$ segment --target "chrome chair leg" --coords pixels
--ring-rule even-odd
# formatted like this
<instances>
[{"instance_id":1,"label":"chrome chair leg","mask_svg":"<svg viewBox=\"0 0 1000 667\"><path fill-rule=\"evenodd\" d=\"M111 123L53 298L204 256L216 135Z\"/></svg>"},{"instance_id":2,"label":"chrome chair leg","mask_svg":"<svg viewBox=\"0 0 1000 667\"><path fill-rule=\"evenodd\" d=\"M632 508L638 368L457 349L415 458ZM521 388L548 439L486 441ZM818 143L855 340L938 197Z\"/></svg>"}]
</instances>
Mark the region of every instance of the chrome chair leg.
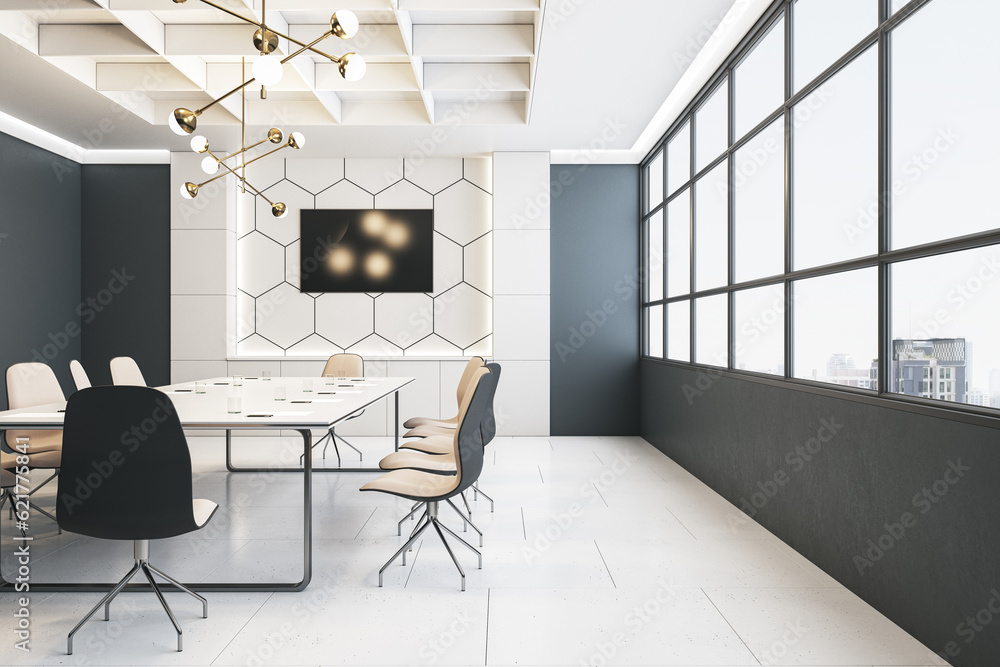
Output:
<instances>
[{"instance_id":1,"label":"chrome chair leg","mask_svg":"<svg viewBox=\"0 0 1000 667\"><path fill-rule=\"evenodd\" d=\"M382 587L383 583L383 573L400 555L404 555L404 565L405 563L405 553L408 549L420 536L424 532L430 524L430 520L421 525L415 533L383 566L379 571L379 587Z\"/></svg>"},{"instance_id":2,"label":"chrome chair leg","mask_svg":"<svg viewBox=\"0 0 1000 667\"><path fill-rule=\"evenodd\" d=\"M189 595L201 601L203 608L203 618L208 618L208 603L207 599L187 587L170 576L164 573L147 562L147 567L153 572L157 574L162 578Z\"/></svg>"},{"instance_id":3,"label":"chrome chair leg","mask_svg":"<svg viewBox=\"0 0 1000 667\"><path fill-rule=\"evenodd\" d=\"M453 562L459 571L461 576L461 589L464 593L466 589L466 576L461 566L444 536L442 532L440 522L435 520L433 523L434 527Z\"/></svg>"},{"instance_id":4,"label":"chrome chair leg","mask_svg":"<svg viewBox=\"0 0 1000 667\"><path fill-rule=\"evenodd\" d=\"M400 520L397 525L397 535L401 537L401 527L404 522L408 519L413 518L416 513L424 504L419 502L415 503L411 511Z\"/></svg>"},{"instance_id":5,"label":"chrome chair leg","mask_svg":"<svg viewBox=\"0 0 1000 667\"><path fill-rule=\"evenodd\" d=\"M476 498L476 494L485 496L483 497L490 501L491 508L491 512L494 512L494 500L488 495L480 489L478 487L478 482L473 485L474 493L474 501Z\"/></svg>"},{"instance_id":6,"label":"chrome chair leg","mask_svg":"<svg viewBox=\"0 0 1000 667\"><path fill-rule=\"evenodd\" d=\"M479 546L483 548L483 532L472 522L471 518L465 518L464 514L460 510L449 498L447 501L456 512L463 518L463 522L467 525L470 525L479 536Z\"/></svg>"},{"instance_id":7,"label":"chrome chair leg","mask_svg":"<svg viewBox=\"0 0 1000 667\"><path fill-rule=\"evenodd\" d=\"M111 602L140 569L140 563L136 561L129 573L114 586L73 629L69 632L67 640L67 655L73 655L73 642L74 636L81 627L103 606L105 606L105 620L108 620L108 606Z\"/></svg>"},{"instance_id":8,"label":"chrome chair leg","mask_svg":"<svg viewBox=\"0 0 1000 667\"><path fill-rule=\"evenodd\" d=\"M464 491L460 494L467 511L470 519L472 518L472 511L470 506L465 495Z\"/></svg>"},{"instance_id":9,"label":"chrome chair leg","mask_svg":"<svg viewBox=\"0 0 1000 667\"><path fill-rule=\"evenodd\" d=\"M425 515L421 517L421 520L419 521L410 535L411 538L427 523L428 519L425 512ZM406 554L404 552L403 557L403 564L405 565ZM409 550L407 551L412 551L412 544Z\"/></svg>"},{"instance_id":10,"label":"chrome chair leg","mask_svg":"<svg viewBox=\"0 0 1000 667\"><path fill-rule=\"evenodd\" d=\"M331 429L332 438L334 441L337 437L345 444L354 451L359 454L359 460L363 460L363 454L358 448L354 446L348 441L341 436L338 436L335 432L335 430Z\"/></svg>"},{"instance_id":11,"label":"chrome chair leg","mask_svg":"<svg viewBox=\"0 0 1000 667\"><path fill-rule=\"evenodd\" d=\"M164 597L159 587L156 583L148 566L148 563L142 562L141 567L153 590L160 602L174 627L177 634L177 651L180 652L183 650L183 638L182 631L178 623Z\"/></svg>"},{"instance_id":12,"label":"chrome chair leg","mask_svg":"<svg viewBox=\"0 0 1000 667\"><path fill-rule=\"evenodd\" d=\"M335 441L332 437L333 432L332 428L328 433L321 438L312 445L313 448L317 447L320 443L329 438L333 444L335 449L335 453L337 457L337 466L341 468L341 460L339 450ZM326 452L327 448L330 443L327 443L322 450L322 457L325 461ZM303 463L305 454L300 455L299 464Z\"/></svg>"},{"instance_id":13,"label":"chrome chair leg","mask_svg":"<svg viewBox=\"0 0 1000 667\"><path fill-rule=\"evenodd\" d=\"M440 527L472 551L478 556L479 565L479 569L482 569L482 553L455 533L443 523L437 522Z\"/></svg>"}]
</instances>

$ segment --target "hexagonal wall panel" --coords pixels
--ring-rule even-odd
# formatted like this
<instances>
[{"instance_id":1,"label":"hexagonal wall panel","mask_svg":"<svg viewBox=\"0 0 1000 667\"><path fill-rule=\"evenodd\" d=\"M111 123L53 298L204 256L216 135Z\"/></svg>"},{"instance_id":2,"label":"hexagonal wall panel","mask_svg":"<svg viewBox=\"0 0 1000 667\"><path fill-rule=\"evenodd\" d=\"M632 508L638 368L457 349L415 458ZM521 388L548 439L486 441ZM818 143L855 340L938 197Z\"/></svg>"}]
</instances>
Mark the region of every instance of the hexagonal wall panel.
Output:
<instances>
[{"instance_id":1,"label":"hexagonal wall panel","mask_svg":"<svg viewBox=\"0 0 1000 667\"><path fill-rule=\"evenodd\" d=\"M405 356L426 356L430 357L447 356L457 356L462 354L462 350L454 345L446 341L435 334L431 334L422 340L407 348L405 352Z\"/></svg>"},{"instance_id":2,"label":"hexagonal wall panel","mask_svg":"<svg viewBox=\"0 0 1000 667\"><path fill-rule=\"evenodd\" d=\"M410 294L386 293L375 299L375 331L388 341L404 349L412 345L432 332L434 327L433 312L433 304L431 298L423 294Z\"/></svg>"},{"instance_id":3,"label":"hexagonal wall panel","mask_svg":"<svg viewBox=\"0 0 1000 667\"><path fill-rule=\"evenodd\" d=\"M280 284L284 279L284 249L274 241L260 233L255 231L237 241L237 288L254 297L258 296Z\"/></svg>"},{"instance_id":4,"label":"hexagonal wall panel","mask_svg":"<svg viewBox=\"0 0 1000 667\"><path fill-rule=\"evenodd\" d=\"M465 245L492 229L492 199L490 195L467 181L460 182L435 195L435 229L460 245Z\"/></svg>"},{"instance_id":5,"label":"hexagonal wall panel","mask_svg":"<svg viewBox=\"0 0 1000 667\"><path fill-rule=\"evenodd\" d=\"M346 158L345 163L345 177L351 182L358 185L372 194L376 194L403 178L403 160L396 158Z\"/></svg>"},{"instance_id":6,"label":"hexagonal wall panel","mask_svg":"<svg viewBox=\"0 0 1000 667\"><path fill-rule=\"evenodd\" d=\"M347 348L373 333L374 309L374 299L364 294L342 294L330 293L319 296L316 300L316 333L329 340L340 347Z\"/></svg>"},{"instance_id":7,"label":"hexagonal wall panel","mask_svg":"<svg viewBox=\"0 0 1000 667\"><path fill-rule=\"evenodd\" d=\"M313 194L317 194L344 178L344 158L286 158L286 178Z\"/></svg>"},{"instance_id":8,"label":"hexagonal wall panel","mask_svg":"<svg viewBox=\"0 0 1000 667\"><path fill-rule=\"evenodd\" d=\"M492 193L493 171L493 160L490 158L464 158L463 173L464 178L487 192Z\"/></svg>"},{"instance_id":9,"label":"hexagonal wall panel","mask_svg":"<svg viewBox=\"0 0 1000 667\"><path fill-rule=\"evenodd\" d=\"M266 313L259 308L257 333L283 348L287 348L306 338L314 332L313 327L314 299L306 294L301 293L289 283L283 283L263 295L261 299L270 300L272 306Z\"/></svg>"},{"instance_id":10,"label":"hexagonal wall panel","mask_svg":"<svg viewBox=\"0 0 1000 667\"><path fill-rule=\"evenodd\" d=\"M493 355L493 337L491 334L462 351L464 356L477 356L489 357Z\"/></svg>"},{"instance_id":11,"label":"hexagonal wall panel","mask_svg":"<svg viewBox=\"0 0 1000 667\"><path fill-rule=\"evenodd\" d=\"M242 356L263 356L282 355L285 351L273 343L256 334L254 334L249 337L237 343L237 355Z\"/></svg>"},{"instance_id":12,"label":"hexagonal wall panel","mask_svg":"<svg viewBox=\"0 0 1000 667\"><path fill-rule=\"evenodd\" d=\"M415 185L407 181L400 181L385 189L375 197L375 208L380 209L432 209L434 204L433 196Z\"/></svg>"},{"instance_id":13,"label":"hexagonal wall panel","mask_svg":"<svg viewBox=\"0 0 1000 667\"><path fill-rule=\"evenodd\" d=\"M402 356L403 350L397 346L387 341L377 334L373 334L346 350L348 352L358 354L362 356ZM366 375L370 374L366 370Z\"/></svg>"},{"instance_id":14,"label":"hexagonal wall panel","mask_svg":"<svg viewBox=\"0 0 1000 667\"><path fill-rule=\"evenodd\" d=\"M297 240L283 248L284 256L284 280L296 287L300 287L301 262L300 254L301 240Z\"/></svg>"},{"instance_id":15,"label":"hexagonal wall panel","mask_svg":"<svg viewBox=\"0 0 1000 667\"><path fill-rule=\"evenodd\" d=\"M414 159L406 158L404 168L404 178L430 193L435 194L450 185L462 179L462 160L458 158L422 158Z\"/></svg>"},{"instance_id":16,"label":"hexagonal wall panel","mask_svg":"<svg viewBox=\"0 0 1000 667\"><path fill-rule=\"evenodd\" d=\"M433 284L434 290L433 295L435 296L455 286L463 280L463 249L440 233L434 232L434 280Z\"/></svg>"},{"instance_id":17,"label":"hexagonal wall panel","mask_svg":"<svg viewBox=\"0 0 1000 667\"><path fill-rule=\"evenodd\" d=\"M314 208L315 198L311 194L289 181L283 181L261 192L271 201L284 203L287 208L287 215L283 218L275 218L272 214L271 207L263 197L256 197L256 229L284 246L296 240L299 236L299 211L304 208Z\"/></svg>"},{"instance_id":18,"label":"hexagonal wall panel","mask_svg":"<svg viewBox=\"0 0 1000 667\"><path fill-rule=\"evenodd\" d=\"M488 233L464 247L464 280L481 291L492 295L493 287L493 272L492 268L493 254L493 233Z\"/></svg>"},{"instance_id":19,"label":"hexagonal wall panel","mask_svg":"<svg viewBox=\"0 0 1000 667\"><path fill-rule=\"evenodd\" d=\"M347 181L341 181L316 196L316 208L321 209L369 209L374 207L374 196L357 185Z\"/></svg>"},{"instance_id":20,"label":"hexagonal wall panel","mask_svg":"<svg viewBox=\"0 0 1000 667\"><path fill-rule=\"evenodd\" d=\"M287 349L287 355L310 356L329 356L344 351L329 341L316 334L315 334Z\"/></svg>"},{"instance_id":21,"label":"hexagonal wall panel","mask_svg":"<svg viewBox=\"0 0 1000 667\"><path fill-rule=\"evenodd\" d=\"M273 156L256 162L246 168L246 179L257 190L261 191L274 185L285 178L285 160L279 156ZM274 148L270 143L256 149L261 152L266 145ZM262 136L249 142L251 143L265 137ZM251 140L250 135L247 140ZM257 155L256 150L253 155Z\"/></svg>"},{"instance_id":22,"label":"hexagonal wall panel","mask_svg":"<svg viewBox=\"0 0 1000 667\"><path fill-rule=\"evenodd\" d=\"M435 333L457 346L465 348L492 332L492 299L465 283L463 283L435 298Z\"/></svg>"}]
</instances>

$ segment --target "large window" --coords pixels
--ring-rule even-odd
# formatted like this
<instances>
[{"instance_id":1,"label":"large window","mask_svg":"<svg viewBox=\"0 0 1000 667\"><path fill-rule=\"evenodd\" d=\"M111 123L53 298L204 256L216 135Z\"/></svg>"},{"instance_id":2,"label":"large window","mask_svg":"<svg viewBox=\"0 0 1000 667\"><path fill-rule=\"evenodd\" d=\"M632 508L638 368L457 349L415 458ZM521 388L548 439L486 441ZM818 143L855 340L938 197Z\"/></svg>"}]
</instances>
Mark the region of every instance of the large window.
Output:
<instances>
[{"instance_id":1,"label":"large window","mask_svg":"<svg viewBox=\"0 0 1000 667\"><path fill-rule=\"evenodd\" d=\"M644 161L644 262L650 282L645 290L643 353L648 357L872 394L1000 409L1000 339L996 325L1000 304L1000 213L991 200L1000 176L1000 135L993 126L1000 115L1000 92L992 83L1000 69L1000 45L990 33L1000 21L1000 3L981 0L778 0Z\"/></svg>"}]
</instances>

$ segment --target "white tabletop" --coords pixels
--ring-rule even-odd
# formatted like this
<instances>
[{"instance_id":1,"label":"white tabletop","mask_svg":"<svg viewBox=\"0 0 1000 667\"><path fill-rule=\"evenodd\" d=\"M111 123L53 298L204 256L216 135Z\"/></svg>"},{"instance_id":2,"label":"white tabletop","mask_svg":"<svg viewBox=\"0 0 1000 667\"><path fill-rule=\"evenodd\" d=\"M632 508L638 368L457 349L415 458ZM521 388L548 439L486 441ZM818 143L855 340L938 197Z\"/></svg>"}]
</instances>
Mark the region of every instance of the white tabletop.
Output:
<instances>
[{"instance_id":1,"label":"white tabletop","mask_svg":"<svg viewBox=\"0 0 1000 667\"><path fill-rule=\"evenodd\" d=\"M245 377L241 386L234 386L232 376L198 380L197 394L195 382L181 383L157 388L169 396L184 427L197 428L256 429L324 429L411 383L412 377L333 378L301 377L277 377L267 380L257 377ZM0 412L0 429L49 429L62 427L65 402ZM237 415L228 412L229 397L240 396L241 410ZM275 387L284 387L286 395L285 401L275 400Z\"/></svg>"}]
</instances>

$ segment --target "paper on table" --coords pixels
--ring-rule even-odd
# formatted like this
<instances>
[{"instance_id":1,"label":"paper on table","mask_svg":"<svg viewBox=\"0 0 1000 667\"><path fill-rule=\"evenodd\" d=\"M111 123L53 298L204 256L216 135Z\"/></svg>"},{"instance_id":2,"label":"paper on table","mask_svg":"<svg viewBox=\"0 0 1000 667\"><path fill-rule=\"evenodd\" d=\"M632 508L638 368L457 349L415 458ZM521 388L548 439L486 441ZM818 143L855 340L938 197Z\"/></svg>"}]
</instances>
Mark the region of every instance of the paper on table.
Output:
<instances>
[{"instance_id":1,"label":"paper on table","mask_svg":"<svg viewBox=\"0 0 1000 667\"><path fill-rule=\"evenodd\" d=\"M4 415L0 416L1 419L20 420L30 418L48 418L61 416L64 413L56 412L43 412L33 413L26 412L14 414Z\"/></svg>"},{"instance_id":2,"label":"paper on table","mask_svg":"<svg viewBox=\"0 0 1000 667\"><path fill-rule=\"evenodd\" d=\"M277 417L300 416L311 414L307 411L270 411L264 410L262 411L256 411L246 414L247 417L253 417L258 415L258 412L263 417L265 413L269 417Z\"/></svg>"}]
</instances>

